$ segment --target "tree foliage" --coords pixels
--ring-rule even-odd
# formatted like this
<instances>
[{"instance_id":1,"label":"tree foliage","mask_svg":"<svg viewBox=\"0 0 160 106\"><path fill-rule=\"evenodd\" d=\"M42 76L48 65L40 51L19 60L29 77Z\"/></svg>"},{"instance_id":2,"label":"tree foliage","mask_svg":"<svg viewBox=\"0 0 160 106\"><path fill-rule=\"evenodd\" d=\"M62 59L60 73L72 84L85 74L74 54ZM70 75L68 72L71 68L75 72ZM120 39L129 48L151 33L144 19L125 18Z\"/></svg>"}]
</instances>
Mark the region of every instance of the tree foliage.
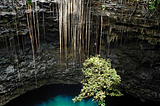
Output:
<instances>
[{"instance_id":1,"label":"tree foliage","mask_svg":"<svg viewBox=\"0 0 160 106\"><path fill-rule=\"evenodd\" d=\"M160 1L160 0L145 0L148 2L149 6L150 11L151 10L154 10L156 7L156 3L157 5ZM141 1L139 0L132 0L135 1Z\"/></svg>"},{"instance_id":2,"label":"tree foliage","mask_svg":"<svg viewBox=\"0 0 160 106\"><path fill-rule=\"evenodd\" d=\"M99 54L98 56L89 58L90 59L85 60L84 64L83 62L84 68L83 70L82 70L85 76L85 77L81 82L83 86L83 88L81 90L80 94L73 99L74 102L79 101L81 101L83 98L92 97L94 98L92 99L97 101L99 105L104 106L105 106L104 99L107 96L105 95L116 96L121 96L123 95L119 90L115 88L115 85L119 84L121 80L120 76L118 75L117 74L116 70L111 68L111 62L108 58L107 62L105 59L99 57Z\"/></svg>"},{"instance_id":3,"label":"tree foliage","mask_svg":"<svg viewBox=\"0 0 160 106\"><path fill-rule=\"evenodd\" d=\"M156 3L157 5L160 1L160 0L150 0L149 3L149 9L153 10L154 9L156 8Z\"/></svg>"},{"instance_id":4,"label":"tree foliage","mask_svg":"<svg viewBox=\"0 0 160 106\"><path fill-rule=\"evenodd\" d=\"M32 5L32 0L27 0L28 4L31 5Z\"/></svg>"}]
</instances>

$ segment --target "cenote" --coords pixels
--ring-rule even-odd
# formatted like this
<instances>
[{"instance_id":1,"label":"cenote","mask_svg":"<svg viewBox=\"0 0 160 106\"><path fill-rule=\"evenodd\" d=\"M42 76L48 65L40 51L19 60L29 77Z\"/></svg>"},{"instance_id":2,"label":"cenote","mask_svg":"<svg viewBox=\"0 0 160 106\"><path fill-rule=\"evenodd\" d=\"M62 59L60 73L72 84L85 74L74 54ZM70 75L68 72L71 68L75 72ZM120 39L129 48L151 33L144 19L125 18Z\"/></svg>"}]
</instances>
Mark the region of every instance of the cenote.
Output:
<instances>
[{"instance_id":1,"label":"cenote","mask_svg":"<svg viewBox=\"0 0 160 106\"><path fill-rule=\"evenodd\" d=\"M91 56L96 56L98 53L102 58L111 60L111 65L116 71L121 78L120 84L116 85L116 88L122 92L125 96L117 97L106 96L105 101L106 106L127 106L131 105L138 106L143 106L147 105L160 106L160 31L159 27L160 19L159 17L160 5L159 1L147 2L144 0L68 0L17 0L13 2L10 0L1 0L0 3L0 27L0 106L97 106L97 102L92 101L92 97L84 99L80 102L73 103L72 99L80 93L82 86L80 82L84 79L84 75L82 71L84 61Z\"/></svg>"},{"instance_id":2,"label":"cenote","mask_svg":"<svg viewBox=\"0 0 160 106\"><path fill-rule=\"evenodd\" d=\"M38 89L31 91L28 92L15 99L12 100L7 104L4 106L97 106L97 103L92 101L92 98L85 99L80 102L75 103L74 104L72 100L74 97L75 96L79 94L81 87L81 85L73 85L59 84L55 84L53 85L47 85ZM125 96L121 97L112 97L108 96L105 101L106 101L106 106L129 106L127 105L141 106L150 105L159 106L159 104L152 101L143 102L137 98L134 97L125 93Z\"/></svg>"},{"instance_id":3,"label":"cenote","mask_svg":"<svg viewBox=\"0 0 160 106\"><path fill-rule=\"evenodd\" d=\"M17 99L16 99L10 102L13 102L5 106L15 105L22 106L97 106L97 103L92 101L92 99L91 98L87 99L85 99L80 102L73 103L72 99L73 99L76 94L77 96L79 92L81 87L80 85L70 85L58 84L56 85L49 85L41 88L34 91L32 91L23 95Z\"/></svg>"}]
</instances>

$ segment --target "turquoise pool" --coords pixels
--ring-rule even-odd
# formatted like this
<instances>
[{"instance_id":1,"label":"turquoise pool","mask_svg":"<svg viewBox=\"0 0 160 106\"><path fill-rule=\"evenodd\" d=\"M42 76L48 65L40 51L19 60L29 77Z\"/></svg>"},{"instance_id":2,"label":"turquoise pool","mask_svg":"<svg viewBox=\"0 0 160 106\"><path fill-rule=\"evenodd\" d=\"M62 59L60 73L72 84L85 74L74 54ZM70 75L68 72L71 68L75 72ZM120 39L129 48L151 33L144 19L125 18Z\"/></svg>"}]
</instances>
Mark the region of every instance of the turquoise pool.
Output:
<instances>
[{"instance_id":1,"label":"turquoise pool","mask_svg":"<svg viewBox=\"0 0 160 106\"><path fill-rule=\"evenodd\" d=\"M80 102L73 103L72 100L76 95L78 95L82 86L80 85L75 85L57 84L53 84L51 85L47 85L35 90L31 91L28 92L22 95L17 98L12 100L4 106L97 106L97 103L92 101L92 98L90 98L84 99ZM106 106L132 106L130 105L137 106L144 106L148 105L155 106L160 106L160 104L152 101L141 102L139 98L136 98L123 92L124 94L124 96L120 97L113 97L107 96L105 100Z\"/></svg>"},{"instance_id":2,"label":"turquoise pool","mask_svg":"<svg viewBox=\"0 0 160 106\"><path fill-rule=\"evenodd\" d=\"M50 99L50 100L42 102L42 103L34 105L37 106L97 106L97 102L93 101L92 102L92 98L86 99L84 99L80 102L73 103L72 99L75 97L72 96L63 95L59 95L55 97Z\"/></svg>"}]
</instances>

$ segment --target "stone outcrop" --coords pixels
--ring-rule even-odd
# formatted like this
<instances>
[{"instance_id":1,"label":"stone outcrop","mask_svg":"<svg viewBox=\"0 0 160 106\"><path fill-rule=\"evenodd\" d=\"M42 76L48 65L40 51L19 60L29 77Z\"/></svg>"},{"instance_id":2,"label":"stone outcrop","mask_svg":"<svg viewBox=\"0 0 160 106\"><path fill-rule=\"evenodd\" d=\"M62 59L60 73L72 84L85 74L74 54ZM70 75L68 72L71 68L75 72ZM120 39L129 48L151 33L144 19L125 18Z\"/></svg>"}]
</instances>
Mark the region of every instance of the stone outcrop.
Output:
<instances>
[{"instance_id":1,"label":"stone outcrop","mask_svg":"<svg viewBox=\"0 0 160 106\"><path fill-rule=\"evenodd\" d=\"M36 69L34 69L34 65L30 40L29 35L23 35L24 42L20 44L20 48L17 46L13 46L16 52L12 52L7 50L6 46L1 46L0 53L0 70L1 68L0 75L0 105L3 105L12 99L26 92L40 87L45 85L52 84L58 84L62 83L67 84L77 84L83 79L83 75L81 71L82 64L77 60L79 58L74 59L72 54L68 54L72 52L72 50L68 51L67 61L65 61L65 55L63 52L61 57L62 58L60 58L58 34L57 30L53 31L48 31L53 28L51 26L46 29L46 33L45 40L41 40L41 45L40 54L35 54L36 56L36 60L35 58L36 63L35 65ZM50 20L49 22L45 22L45 24L50 24ZM58 23L54 21L55 25ZM43 33L43 26L42 29L40 28ZM36 74L36 81L35 78L35 72ZM15 40L17 40L16 37ZM7 48L10 49L10 47Z\"/></svg>"},{"instance_id":2,"label":"stone outcrop","mask_svg":"<svg viewBox=\"0 0 160 106\"><path fill-rule=\"evenodd\" d=\"M159 52L160 54L159 43L159 38L154 39L153 34L144 34L140 32L142 31L130 30L127 29L131 28L125 25L112 25L110 26L108 25L105 31L106 31L104 39L106 39L106 41L102 42L102 50L103 52L101 53L102 57L107 58L111 58L113 67L117 70L118 74L120 74L122 81L120 86L125 89L126 92L137 97L141 98L142 101L149 100L158 101L159 103L160 93L159 85L160 81L160 66L159 68L160 61L160 57ZM150 29L145 29L144 27L144 30L152 30Z\"/></svg>"},{"instance_id":3,"label":"stone outcrop","mask_svg":"<svg viewBox=\"0 0 160 106\"><path fill-rule=\"evenodd\" d=\"M42 10L42 4L39 4L39 22L41 38L40 44L40 52L35 54L35 65L36 69L34 69L34 65L31 46L31 42L28 33L27 20L25 16L26 10L22 12L19 16L19 22L16 23L14 18L17 14L16 12L12 11L12 7L7 9L7 2L4 6L0 6L1 9L6 9L6 13L1 13L1 19L0 24L1 28L0 35L0 105L4 105L11 100L26 92L40 87L49 84L63 83L66 84L77 84L83 79L83 75L81 69L84 58L87 53L74 52L73 48L68 43L68 50L67 54L63 49L61 56L60 54L57 16L52 16L53 12L50 10L49 1L45 2ZM157 25L153 25L155 21L149 25L149 22L145 24L140 23L143 21L132 20L128 21L124 18L121 19L117 17L120 16L122 11L119 11L120 7L115 7L114 2L110 2L111 4L109 8L108 1L105 5L105 10L101 10L101 5L97 4L92 6L92 16L93 20L91 26L93 29L90 31L92 35L91 39L90 48L90 54L96 55L95 54L97 44L99 46L96 35L100 33L95 32L100 30L101 22L97 17L103 16L103 36L101 50L101 56L105 58L111 58L113 67L117 70L118 74L121 76L122 80L120 87L128 93L136 97L141 98L142 101L149 100L160 102L160 61L160 49L159 44L160 40L159 38L160 34ZM119 15L112 13L114 8ZM43 13L45 17L43 24L43 19ZM18 31L19 45L18 42L17 33ZM0 0L0 5L3 2ZM125 8L127 12L127 7L125 7ZM122 21L120 23L119 19ZM109 11L107 10L112 9Z\"/></svg>"}]
</instances>

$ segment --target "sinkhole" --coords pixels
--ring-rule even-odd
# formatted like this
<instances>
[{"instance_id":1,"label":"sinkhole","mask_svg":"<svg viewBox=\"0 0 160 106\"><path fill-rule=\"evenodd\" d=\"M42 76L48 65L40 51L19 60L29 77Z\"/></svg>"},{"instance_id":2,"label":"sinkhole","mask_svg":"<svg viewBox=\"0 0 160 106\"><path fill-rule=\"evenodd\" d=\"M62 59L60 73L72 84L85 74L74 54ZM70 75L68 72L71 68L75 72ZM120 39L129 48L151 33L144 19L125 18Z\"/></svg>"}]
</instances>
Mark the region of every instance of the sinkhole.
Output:
<instances>
[{"instance_id":1,"label":"sinkhole","mask_svg":"<svg viewBox=\"0 0 160 106\"><path fill-rule=\"evenodd\" d=\"M42 87L28 92L12 100L4 106L97 106L97 102L93 101L92 102L92 98L88 98L84 99L80 102L73 103L72 99L79 94L82 87L80 84L76 85L58 84L52 84L50 85L46 85ZM147 105L158 106L160 105L152 101L149 101L143 102L138 98L136 98L124 92L121 92L125 95L121 97L113 97L107 96L105 100L106 106L131 106L129 105L138 106L145 106Z\"/></svg>"}]
</instances>

